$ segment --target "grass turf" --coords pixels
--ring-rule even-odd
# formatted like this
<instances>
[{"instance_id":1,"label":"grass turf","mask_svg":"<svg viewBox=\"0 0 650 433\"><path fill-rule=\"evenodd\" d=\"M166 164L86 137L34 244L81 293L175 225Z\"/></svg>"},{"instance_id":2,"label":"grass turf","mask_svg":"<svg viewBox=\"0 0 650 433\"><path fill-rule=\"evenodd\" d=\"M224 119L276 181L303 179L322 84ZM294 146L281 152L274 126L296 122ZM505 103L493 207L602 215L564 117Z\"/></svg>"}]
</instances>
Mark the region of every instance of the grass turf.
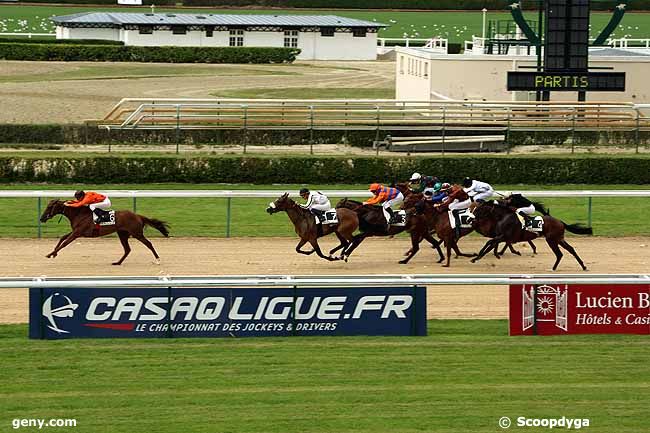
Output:
<instances>
[{"instance_id":1,"label":"grass turf","mask_svg":"<svg viewBox=\"0 0 650 433\"><path fill-rule=\"evenodd\" d=\"M138 198L136 204L138 213L170 222L172 236L192 236L225 237L227 229L227 199L190 198L186 199L170 198ZM621 236L650 235L650 226L639 222L637 215L650 215L650 200L646 198L596 198L592 199L594 234L602 236ZM245 236L295 236L291 223L284 214L269 216L264 210L271 199L257 199L235 198L231 201L231 216L230 235L238 237ZM37 199L1 198L0 205L3 216L0 220L0 237L37 237ZM82 185L85 190L99 190L122 189L130 190L151 189L219 189L278 190L278 196L285 191L298 191L303 185L263 185L183 184L144 184L136 185L114 184L110 185ZM551 213L569 224L578 222L587 223L587 198L550 198L541 200L551 209ZM494 187L499 191L522 190L643 189L648 187L636 185L556 185L550 186L528 185L498 185ZM42 225L42 236L47 237L59 237L69 230L68 222L57 217ZM21 189L40 190L55 189L72 190L81 186L74 185L36 184L4 184L0 189ZM346 189L365 190L368 185L307 185L313 189L331 190ZM113 209L133 209L133 199L112 198ZM152 229L147 229L150 236L161 236ZM42 199L42 210L49 199ZM332 197L332 205L336 204L339 199Z\"/></svg>"},{"instance_id":2,"label":"grass turf","mask_svg":"<svg viewBox=\"0 0 650 433\"><path fill-rule=\"evenodd\" d=\"M236 89L220 90L210 94L213 96L227 98L254 98L271 99L275 98L282 99L330 99L345 98L353 94L355 98L364 99L393 99L395 96L395 88L320 88L316 87L306 88L290 88L256 88Z\"/></svg>"},{"instance_id":3,"label":"grass turf","mask_svg":"<svg viewBox=\"0 0 650 433\"><path fill-rule=\"evenodd\" d=\"M497 432L499 417L589 418L589 432L638 432L647 430L650 381L649 347L645 336L606 336L508 337L505 320L430 320L428 337L298 337L294 338L98 340L28 341L26 325L0 325L0 430L11 431L12 418L75 418L78 427L59 431L127 433L152 432L306 432Z\"/></svg>"},{"instance_id":4,"label":"grass turf","mask_svg":"<svg viewBox=\"0 0 650 433\"><path fill-rule=\"evenodd\" d=\"M211 9L209 13L260 14L332 14L353 18L380 22L391 26L379 32L379 37L400 38L404 37L419 38L444 37L453 42L462 42L471 39L472 35L481 36L482 13L478 11L416 11L412 12L398 11L387 11L311 10L267 10L245 9L230 10L224 9ZM90 11L117 11L124 12L124 8L96 7L86 7L28 6L0 5L0 32L29 32L50 33L54 32L54 25L48 18L53 15L64 15ZM647 38L650 15L629 11L622 22L611 36L615 37ZM611 18L611 13L592 13L591 22L592 28L590 37L595 38ZM197 13L207 13L208 9L174 9L156 8L156 12ZM487 19L502 20L512 20L511 14L504 11L490 11ZM136 8L130 7L128 11L139 12L150 12L150 7ZM536 12L527 14L527 18L533 21L537 19Z\"/></svg>"}]
</instances>

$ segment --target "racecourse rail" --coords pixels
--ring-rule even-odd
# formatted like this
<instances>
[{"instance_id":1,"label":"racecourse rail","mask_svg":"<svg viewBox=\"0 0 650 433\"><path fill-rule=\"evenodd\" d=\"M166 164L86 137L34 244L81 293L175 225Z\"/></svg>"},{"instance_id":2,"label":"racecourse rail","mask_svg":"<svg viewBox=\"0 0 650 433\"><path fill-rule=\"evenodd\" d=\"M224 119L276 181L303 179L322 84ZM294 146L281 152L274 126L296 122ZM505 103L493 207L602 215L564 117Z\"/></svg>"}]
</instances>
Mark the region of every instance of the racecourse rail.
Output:
<instances>
[{"instance_id":1,"label":"racecourse rail","mask_svg":"<svg viewBox=\"0 0 650 433\"><path fill-rule=\"evenodd\" d=\"M384 287L407 286L470 285L553 284L650 284L650 275L644 274L483 274L393 274L380 276L358 275L335 276L329 275L306 276L296 275L239 275L206 277L200 276L125 276L121 277L105 276L79 277L0 277L0 288L90 288L175 287L306 287Z\"/></svg>"},{"instance_id":2,"label":"racecourse rail","mask_svg":"<svg viewBox=\"0 0 650 433\"><path fill-rule=\"evenodd\" d=\"M129 190L105 190L100 192L105 194L112 198L132 198L133 213L137 211L137 198L226 198L226 237L230 237L232 198L277 198L283 191L277 190ZM592 198L597 197L650 197L650 190L584 190L562 191L537 191L513 191L529 197L543 197L562 198L583 197L587 198L587 216L588 226L592 225ZM36 198L37 237L42 238L42 225L40 218L43 208L43 199L57 197L74 198L74 190L0 190L0 198ZM333 198L356 197L370 197L370 192L366 190L321 190L326 195ZM297 198L298 194L293 192L289 195Z\"/></svg>"},{"instance_id":3,"label":"racecourse rail","mask_svg":"<svg viewBox=\"0 0 650 433\"><path fill-rule=\"evenodd\" d=\"M348 99L324 100L274 99L188 99L124 98L110 110L104 118L86 122L110 130L141 129L175 129L178 135L182 129L299 130L358 130L376 131L376 140L380 139L380 131L419 130L440 131L444 143L445 131L473 131L477 133L505 133L507 141L510 131L567 131L573 134L578 131L617 131L634 133L638 152L641 131L650 131L650 105L619 102L510 102L470 101L412 101L381 99L374 100Z\"/></svg>"}]
</instances>

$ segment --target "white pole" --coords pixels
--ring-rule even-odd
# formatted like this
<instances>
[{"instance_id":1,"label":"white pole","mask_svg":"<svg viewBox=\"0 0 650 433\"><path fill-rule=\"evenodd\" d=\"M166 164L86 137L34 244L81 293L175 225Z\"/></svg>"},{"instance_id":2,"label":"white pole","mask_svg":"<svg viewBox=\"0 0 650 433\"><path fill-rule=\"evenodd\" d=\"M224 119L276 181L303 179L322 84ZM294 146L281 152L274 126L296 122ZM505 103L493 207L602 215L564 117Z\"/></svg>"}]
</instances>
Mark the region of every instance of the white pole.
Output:
<instances>
[{"instance_id":1,"label":"white pole","mask_svg":"<svg viewBox=\"0 0 650 433\"><path fill-rule=\"evenodd\" d=\"M482 38L485 39L486 37L486 29L487 13L488 9L484 8L482 10L482 20L483 18L482 25Z\"/></svg>"}]
</instances>

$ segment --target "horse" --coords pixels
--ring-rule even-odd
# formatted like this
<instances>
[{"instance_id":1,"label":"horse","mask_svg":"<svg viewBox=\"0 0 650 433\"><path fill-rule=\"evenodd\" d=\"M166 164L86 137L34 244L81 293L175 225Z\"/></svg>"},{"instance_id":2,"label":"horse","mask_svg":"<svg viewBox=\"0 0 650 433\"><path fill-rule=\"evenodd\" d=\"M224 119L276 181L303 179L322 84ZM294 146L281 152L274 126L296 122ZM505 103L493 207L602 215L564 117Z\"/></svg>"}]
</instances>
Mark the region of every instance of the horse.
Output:
<instances>
[{"instance_id":1,"label":"horse","mask_svg":"<svg viewBox=\"0 0 650 433\"><path fill-rule=\"evenodd\" d=\"M169 227L166 222L150 218L125 210L115 212L115 225L96 226L93 220L92 211L87 207L74 207L66 206L62 200L51 200L39 220L44 223L57 215L64 215L70 222L72 231L62 236L52 252L45 256L49 258L55 258L60 250L64 248L79 237L100 237L117 232L124 251L123 256L111 265L121 265L131 251L128 240L131 236L143 243L154 254L155 262L159 263L160 258L152 244L143 234L144 226L150 226L156 229L165 237L169 237Z\"/></svg>"},{"instance_id":2,"label":"horse","mask_svg":"<svg viewBox=\"0 0 650 433\"><path fill-rule=\"evenodd\" d=\"M377 206L365 205L360 202L345 198L335 205L337 209L349 209L354 211L358 215L359 221L359 229L361 233L355 236L350 246L345 250L345 254L348 256L360 245L362 241L368 237L379 236L392 236L407 231L410 235L412 247L405 255L407 256L398 262L400 264L407 264L419 250L419 245L422 239L426 239L437 251L440 257L438 263L444 261L444 256L440 247L440 243L433 237L428 229L424 218L414 213L407 213L405 226L387 225L382 208Z\"/></svg>"},{"instance_id":3,"label":"horse","mask_svg":"<svg viewBox=\"0 0 650 433\"><path fill-rule=\"evenodd\" d=\"M443 267L450 267L450 262L451 250L453 249L457 257L461 256L466 257L473 257L476 255L463 253L458 248L454 229L452 229L446 211L438 205L434 205L431 201L422 200L416 195L412 195L404 203L403 207L412 206L415 208L417 213L423 216L428 229L435 232L445 245L447 252L447 260ZM460 229L460 238L470 233L473 229Z\"/></svg>"},{"instance_id":4,"label":"horse","mask_svg":"<svg viewBox=\"0 0 650 433\"><path fill-rule=\"evenodd\" d=\"M536 233L523 229L520 222L515 213L510 207L490 202L486 202L476 208L475 213L476 219L475 224L480 220L492 219L496 222L494 237L487 242L476 257L472 259L473 263L479 260L483 257L500 242L507 242L512 243L530 241L538 237L544 236L547 243L556 256L556 260L552 269L556 270L563 255L559 247L563 248L573 255L583 270L588 270L575 250L564 238L565 230L575 234L589 235L593 233L591 227L585 227L579 224L568 225L560 220L549 215L543 215L543 229L541 233Z\"/></svg>"},{"instance_id":5,"label":"horse","mask_svg":"<svg viewBox=\"0 0 650 433\"><path fill-rule=\"evenodd\" d=\"M296 233L301 239L295 249L297 253L308 255L315 253L320 257L329 261L342 260L348 261L345 255L346 249L353 239L353 234L357 229L359 225L357 214L347 209L336 209L338 219L339 223L325 225L316 223L315 216L307 209L300 206L296 202L289 198L289 194L285 193L276 200L270 203L266 210L271 215L276 212L285 211L293 224ZM330 234L335 233L341 244L329 252L330 256L325 256L322 252L318 243L317 238ZM300 248L308 242L310 243L313 249L310 251L304 251ZM342 250L341 254L339 258L331 257L332 254L338 250Z\"/></svg>"}]
</instances>

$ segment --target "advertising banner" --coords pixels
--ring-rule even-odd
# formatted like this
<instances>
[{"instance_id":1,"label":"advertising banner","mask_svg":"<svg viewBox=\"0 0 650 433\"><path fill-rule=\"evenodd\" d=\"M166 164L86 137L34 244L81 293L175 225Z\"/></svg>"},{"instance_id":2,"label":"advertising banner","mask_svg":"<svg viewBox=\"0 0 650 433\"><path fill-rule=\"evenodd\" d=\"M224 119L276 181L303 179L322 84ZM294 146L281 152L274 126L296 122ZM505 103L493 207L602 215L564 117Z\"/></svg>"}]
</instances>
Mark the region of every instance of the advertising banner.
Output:
<instances>
[{"instance_id":1,"label":"advertising banner","mask_svg":"<svg viewBox=\"0 0 650 433\"><path fill-rule=\"evenodd\" d=\"M509 310L510 335L547 335L570 334L650 334L650 284L619 285L615 284L587 285L574 284L568 285L510 285Z\"/></svg>"},{"instance_id":2,"label":"advertising banner","mask_svg":"<svg viewBox=\"0 0 650 433\"><path fill-rule=\"evenodd\" d=\"M168 338L173 337L213 337L347 335L426 335L426 291L424 287L362 288L82 288L30 288L30 338L41 339L124 337Z\"/></svg>"}]
</instances>

